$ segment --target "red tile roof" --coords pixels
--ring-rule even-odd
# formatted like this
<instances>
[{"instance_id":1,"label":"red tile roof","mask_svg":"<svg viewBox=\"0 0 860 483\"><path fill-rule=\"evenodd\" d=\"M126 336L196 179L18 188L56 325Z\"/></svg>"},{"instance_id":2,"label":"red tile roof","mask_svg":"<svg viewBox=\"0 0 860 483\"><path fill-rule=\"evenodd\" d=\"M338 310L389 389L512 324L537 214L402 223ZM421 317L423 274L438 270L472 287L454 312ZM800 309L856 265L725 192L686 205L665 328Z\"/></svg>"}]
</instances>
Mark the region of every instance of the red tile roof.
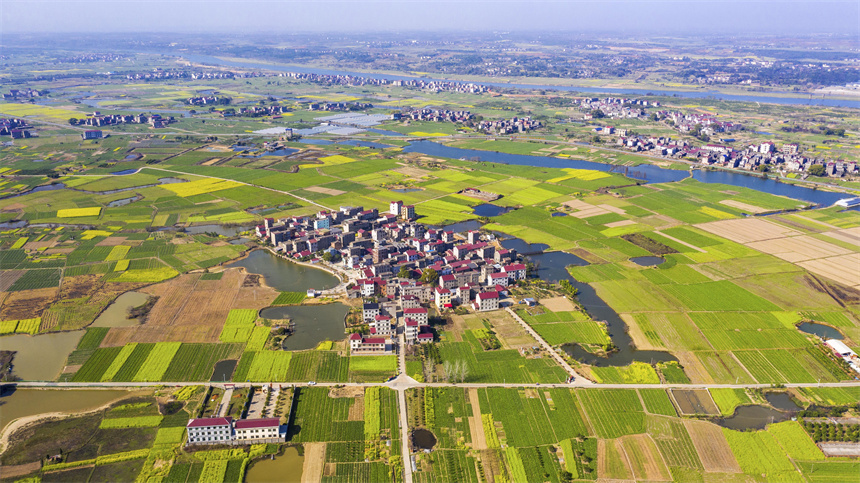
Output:
<instances>
[{"instance_id":1,"label":"red tile roof","mask_svg":"<svg viewBox=\"0 0 860 483\"><path fill-rule=\"evenodd\" d=\"M232 423L232 417L219 417L217 418L198 418L189 420L187 424L187 428L203 427L212 426L230 426Z\"/></svg>"},{"instance_id":2,"label":"red tile roof","mask_svg":"<svg viewBox=\"0 0 860 483\"><path fill-rule=\"evenodd\" d=\"M407 314L424 314L428 313L426 308L419 307L417 308L410 308L404 309L404 313Z\"/></svg>"},{"instance_id":3,"label":"red tile roof","mask_svg":"<svg viewBox=\"0 0 860 483\"><path fill-rule=\"evenodd\" d=\"M280 422L278 418L263 418L259 419L254 419L240 420L235 423L235 429L244 429L265 428L276 427L276 428L280 426Z\"/></svg>"}]
</instances>

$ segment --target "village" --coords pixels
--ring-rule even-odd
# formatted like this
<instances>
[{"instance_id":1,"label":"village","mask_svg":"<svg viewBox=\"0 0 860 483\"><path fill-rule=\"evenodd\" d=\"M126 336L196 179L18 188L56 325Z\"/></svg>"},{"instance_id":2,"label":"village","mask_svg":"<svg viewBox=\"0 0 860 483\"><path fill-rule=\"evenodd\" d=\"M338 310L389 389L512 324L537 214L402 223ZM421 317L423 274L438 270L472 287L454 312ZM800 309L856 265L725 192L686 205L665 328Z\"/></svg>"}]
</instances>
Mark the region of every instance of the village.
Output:
<instances>
[{"instance_id":1,"label":"village","mask_svg":"<svg viewBox=\"0 0 860 483\"><path fill-rule=\"evenodd\" d=\"M516 251L501 248L492 243L491 236L474 230L463 235L441 229L428 228L417 222L414 206L392 200L388 213L379 213L377 209L365 210L361 207L342 207L337 211L320 211L314 216L276 220L267 218L264 224L256 227L256 234L270 243L278 253L298 260L319 263L319 255L330 261L340 260L339 267L350 281L346 291L349 298L363 298L362 319L369 327L369 334L352 334L349 339L352 354L391 353L394 349L394 338L401 333L406 344L433 342L434 336L430 328L430 311L423 305L432 306L439 312L456 307L466 307L477 312L496 310L505 305L508 286L526 278L527 266L519 260Z\"/></svg>"}]
</instances>

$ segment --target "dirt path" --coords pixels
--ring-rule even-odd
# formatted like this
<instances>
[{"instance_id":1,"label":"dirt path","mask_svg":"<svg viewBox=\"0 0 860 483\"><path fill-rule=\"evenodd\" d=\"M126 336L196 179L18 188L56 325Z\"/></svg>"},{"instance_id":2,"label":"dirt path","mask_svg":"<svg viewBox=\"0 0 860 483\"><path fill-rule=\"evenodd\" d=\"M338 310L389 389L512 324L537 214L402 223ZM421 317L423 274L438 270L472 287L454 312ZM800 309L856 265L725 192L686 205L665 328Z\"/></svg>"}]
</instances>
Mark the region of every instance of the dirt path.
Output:
<instances>
[{"instance_id":1,"label":"dirt path","mask_svg":"<svg viewBox=\"0 0 860 483\"><path fill-rule=\"evenodd\" d=\"M472 443L473 449L480 450L487 449L486 437L484 431L481 414L477 388L468 388L468 396L472 409L473 415L469 419L470 429L472 436Z\"/></svg>"},{"instance_id":2,"label":"dirt path","mask_svg":"<svg viewBox=\"0 0 860 483\"><path fill-rule=\"evenodd\" d=\"M707 253L707 251L701 248L673 237L664 233L660 232L659 230L655 230L655 233L666 238L688 247L698 251L702 253Z\"/></svg>"},{"instance_id":3,"label":"dirt path","mask_svg":"<svg viewBox=\"0 0 860 483\"><path fill-rule=\"evenodd\" d=\"M304 458L302 475L301 479L301 483L319 483L321 480L325 463L326 443L304 443Z\"/></svg>"}]
</instances>

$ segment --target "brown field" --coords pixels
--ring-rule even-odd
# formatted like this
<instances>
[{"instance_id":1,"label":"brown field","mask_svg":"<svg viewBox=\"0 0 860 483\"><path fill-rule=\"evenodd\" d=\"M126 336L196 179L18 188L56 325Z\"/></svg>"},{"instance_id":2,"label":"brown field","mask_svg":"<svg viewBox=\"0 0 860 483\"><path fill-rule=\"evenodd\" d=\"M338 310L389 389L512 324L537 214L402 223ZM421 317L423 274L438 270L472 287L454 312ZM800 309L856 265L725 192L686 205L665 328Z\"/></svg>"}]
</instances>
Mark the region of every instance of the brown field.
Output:
<instances>
[{"instance_id":1,"label":"brown field","mask_svg":"<svg viewBox=\"0 0 860 483\"><path fill-rule=\"evenodd\" d=\"M38 289L8 292L0 309L0 320L16 320L34 318L43 316L41 315L55 299L58 291L56 287Z\"/></svg>"},{"instance_id":2,"label":"brown field","mask_svg":"<svg viewBox=\"0 0 860 483\"><path fill-rule=\"evenodd\" d=\"M540 304L547 308L549 310L554 312L565 311L572 311L577 310L576 306L566 297L562 296L543 299L540 300Z\"/></svg>"},{"instance_id":3,"label":"brown field","mask_svg":"<svg viewBox=\"0 0 860 483\"><path fill-rule=\"evenodd\" d=\"M54 247L56 245L56 241L58 237L53 237L49 239L44 239L41 241L31 241L26 243L23 247L26 250L36 250L50 248Z\"/></svg>"},{"instance_id":4,"label":"brown field","mask_svg":"<svg viewBox=\"0 0 860 483\"><path fill-rule=\"evenodd\" d=\"M318 483L321 481L325 464L326 443L304 443L304 459L301 479L301 483Z\"/></svg>"},{"instance_id":5,"label":"brown field","mask_svg":"<svg viewBox=\"0 0 860 483\"><path fill-rule=\"evenodd\" d=\"M626 226L634 224L636 224L636 222L632 220L622 220L620 221L619 221L608 223L604 225L605 227L612 228Z\"/></svg>"},{"instance_id":6,"label":"brown field","mask_svg":"<svg viewBox=\"0 0 860 483\"><path fill-rule=\"evenodd\" d=\"M723 200L718 203L731 207L742 210L746 212L754 214L761 213L768 211L766 209L735 200Z\"/></svg>"},{"instance_id":7,"label":"brown field","mask_svg":"<svg viewBox=\"0 0 860 483\"><path fill-rule=\"evenodd\" d=\"M142 292L160 297L151 311L145 324L134 327L111 328L103 342L103 346L119 346L131 342L154 342L169 341L192 342L218 342L218 337L228 314L230 309L260 309L270 304L279 292L267 287L243 287L246 274L238 269L225 270L221 280L202 281L199 273L182 275L173 279L141 289Z\"/></svg>"},{"instance_id":8,"label":"brown field","mask_svg":"<svg viewBox=\"0 0 860 483\"><path fill-rule=\"evenodd\" d=\"M703 421L684 419L684 424L691 438L706 472L733 473L739 473L741 470L719 426Z\"/></svg>"},{"instance_id":9,"label":"brown field","mask_svg":"<svg viewBox=\"0 0 860 483\"><path fill-rule=\"evenodd\" d=\"M346 193L343 191L331 188L327 188L320 186L310 186L312 187L303 188L307 191L325 194L333 196L337 196Z\"/></svg>"},{"instance_id":10,"label":"brown field","mask_svg":"<svg viewBox=\"0 0 860 483\"><path fill-rule=\"evenodd\" d=\"M684 367L684 371L690 379L692 383L703 383L712 384L714 381L700 360L691 352L680 351L672 353L678 358L680 364Z\"/></svg>"},{"instance_id":11,"label":"brown field","mask_svg":"<svg viewBox=\"0 0 860 483\"><path fill-rule=\"evenodd\" d=\"M127 237L121 236L109 236L95 245L98 246L115 246L122 245L127 239Z\"/></svg>"},{"instance_id":12,"label":"brown field","mask_svg":"<svg viewBox=\"0 0 860 483\"><path fill-rule=\"evenodd\" d=\"M69 247L65 248L52 248L48 249L43 252L45 255L60 254L67 254L72 252L76 248L72 247Z\"/></svg>"},{"instance_id":13,"label":"brown field","mask_svg":"<svg viewBox=\"0 0 860 483\"><path fill-rule=\"evenodd\" d=\"M796 263L800 266L814 273L847 285L856 289L860 289L860 253L851 253L845 255Z\"/></svg>"},{"instance_id":14,"label":"brown field","mask_svg":"<svg viewBox=\"0 0 860 483\"><path fill-rule=\"evenodd\" d=\"M422 178L432 174L432 172L420 168L408 166L404 166L393 170L392 171L411 177L416 178Z\"/></svg>"},{"instance_id":15,"label":"brown field","mask_svg":"<svg viewBox=\"0 0 860 483\"><path fill-rule=\"evenodd\" d=\"M4 270L0 272L0 292L4 292L18 280L27 270Z\"/></svg>"},{"instance_id":16,"label":"brown field","mask_svg":"<svg viewBox=\"0 0 860 483\"><path fill-rule=\"evenodd\" d=\"M794 263L809 260L853 253L850 250L807 235L798 236L750 243L746 246L765 253L770 254L787 261Z\"/></svg>"},{"instance_id":17,"label":"brown field","mask_svg":"<svg viewBox=\"0 0 860 483\"><path fill-rule=\"evenodd\" d=\"M744 218L718 221L695 225L695 226L708 232L722 237L738 243L747 244L753 242L800 235L803 234L801 232L788 228L782 226L775 223L757 218Z\"/></svg>"},{"instance_id":18,"label":"brown field","mask_svg":"<svg viewBox=\"0 0 860 483\"><path fill-rule=\"evenodd\" d=\"M825 232L822 234L834 239L855 245L855 246L860 247L860 227L850 228Z\"/></svg>"},{"instance_id":19,"label":"brown field","mask_svg":"<svg viewBox=\"0 0 860 483\"><path fill-rule=\"evenodd\" d=\"M358 397L355 397L353 403L350 407L348 413L348 421L364 421L364 399L363 395Z\"/></svg>"},{"instance_id":20,"label":"brown field","mask_svg":"<svg viewBox=\"0 0 860 483\"><path fill-rule=\"evenodd\" d=\"M660 481L670 481L671 477L670 473L653 439L647 434L626 436L621 439L624 450L629 462L635 479L637 480Z\"/></svg>"},{"instance_id":21,"label":"brown field","mask_svg":"<svg viewBox=\"0 0 860 483\"><path fill-rule=\"evenodd\" d=\"M468 400L472 407L473 415L469 418L470 432L472 436L472 448L478 450L483 450L487 449L486 437L483 426L481 415L479 399L477 388L468 388Z\"/></svg>"},{"instance_id":22,"label":"brown field","mask_svg":"<svg viewBox=\"0 0 860 483\"><path fill-rule=\"evenodd\" d=\"M670 389L670 393L682 415L719 415L720 411L714 402L708 391L703 389L696 390L676 389Z\"/></svg>"}]
</instances>

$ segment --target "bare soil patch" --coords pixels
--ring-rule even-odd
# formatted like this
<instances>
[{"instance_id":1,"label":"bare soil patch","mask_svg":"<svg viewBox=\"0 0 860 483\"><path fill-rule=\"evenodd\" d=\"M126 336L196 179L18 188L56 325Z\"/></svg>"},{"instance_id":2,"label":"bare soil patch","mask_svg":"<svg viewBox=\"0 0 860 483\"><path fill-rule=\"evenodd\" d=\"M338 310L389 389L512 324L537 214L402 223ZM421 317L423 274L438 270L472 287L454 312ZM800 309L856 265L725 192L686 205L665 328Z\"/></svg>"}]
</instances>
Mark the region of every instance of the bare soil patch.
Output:
<instances>
[{"instance_id":1,"label":"bare soil patch","mask_svg":"<svg viewBox=\"0 0 860 483\"><path fill-rule=\"evenodd\" d=\"M695 225L697 227L714 234L742 244L779 238L801 235L801 232L794 230L760 218L744 218L718 221Z\"/></svg>"},{"instance_id":2,"label":"bare soil patch","mask_svg":"<svg viewBox=\"0 0 860 483\"><path fill-rule=\"evenodd\" d=\"M742 202L734 200L723 200L719 202L719 203L727 206L745 211L753 214L767 212L768 210L763 208L752 205Z\"/></svg>"},{"instance_id":3,"label":"bare soil patch","mask_svg":"<svg viewBox=\"0 0 860 483\"><path fill-rule=\"evenodd\" d=\"M319 483L323 475L323 470L325 466L326 443L304 443L304 457L301 483Z\"/></svg>"},{"instance_id":4,"label":"bare soil patch","mask_svg":"<svg viewBox=\"0 0 860 483\"><path fill-rule=\"evenodd\" d=\"M98 246L115 246L122 245L127 239L127 237L121 236L110 236L95 245Z\"/></svg>"},{"instance_id":5,"label":"bare soil patch","mask_svg":"<svg viewBox=\"0 0 860 483\"><path fill-rule=\"evenodd\" d=\"M4 270L0 272L0 292L6 291L10 287L27 271L25 270Z\"/></svg>"},{"instance_id":6,"label":"bare soil patch","mask_svg":"<svg viewBox=\"0 0 860 483\"><path fill-rule=\"evenodd\" d=\"M354 398L353 404L350 407L348 413L348 421L364 421L364 396L359 396Z\"/></svg>"},{"instance_id":7,"label":"bare soil patch","mask_svg":"<svg viewBox=\"0 0 860 483\"><path fill-rule=\"evenodd\" d=\"M42 314L55 299L58 291L56 287L9 292L0 308L0 320L16 320L40 317Z\"/></svg>"},{"instance_id":8,"label":"bare soil patch","mask_svg":"<svg viewBox=\"0 0 860 483\"><path fill-rule=\"evenodd\" d=\"M336 196L346 193L343 191L331 188L327 188L320 186L310 186L312 187L303 188L307 191L330 195L332 196Z\"/></svg>"},{"instance_id":9,"label":"bare soil patch","mask_svg":"<svg viewBox=\"0 0 860 483\"><path fill-rule=\"evenodd\" d=\"M486 436L484 431L477 388L468 388L468 398L471 405L473 413L469 420L470 430L472 437L472 448L478 450L483 450L487 449Z\"/></svg>"},{"instance_id":10,"label":"bare soil patch","mask_svg":"<svg viewBox=\"0 0 860 483\"><path fill-rule=\"evenodd\" d=\"M814 273L857 289L860 289L860 253L852 253L845 255L796 263L800 266Z\"/></svg>"},{"instance_id":11,"label":"bare soil patch","mask_svg":"<svg viewBox=\"0 0 860 483\"><path fill-rule=\"evenodd\" d=\"M363 397L364 393L364 388L355 386L347 386L343 387L332 387L329 392L329 398L348 398Z\"/></svg>"},{"instance_id":12,"label":"bare soil patch","mask_svg":"<svg viewBox=\"0 0 860 483\"><path fill-rule=\"evenodd\" d=\"M543 299L540 300L541 305L554 312L567 311L572 311L577 310L576 306L566 297L562 296Z\"/></svg>"}]
</instances>

